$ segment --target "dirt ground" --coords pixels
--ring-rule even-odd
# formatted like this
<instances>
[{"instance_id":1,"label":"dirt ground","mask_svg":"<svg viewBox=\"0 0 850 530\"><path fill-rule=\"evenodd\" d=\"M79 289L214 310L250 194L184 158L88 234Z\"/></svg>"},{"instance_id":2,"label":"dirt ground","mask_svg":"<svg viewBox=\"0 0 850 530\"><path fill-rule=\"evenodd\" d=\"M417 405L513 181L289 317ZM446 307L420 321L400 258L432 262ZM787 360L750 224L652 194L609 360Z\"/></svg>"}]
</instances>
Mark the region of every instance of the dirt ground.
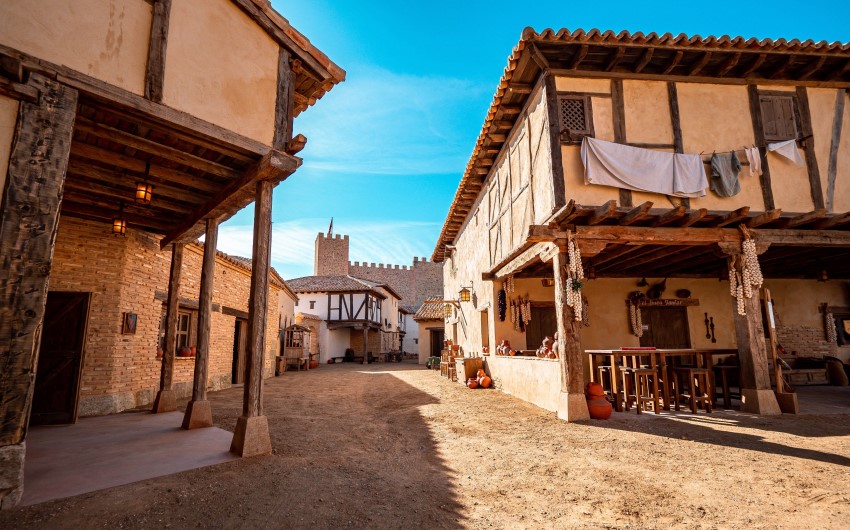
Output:
<instances>
[{"instance_id":1,"label":"dirt ground","mask_svg":"<svg viewBox=\"0 0 850 530\"><path fill-rule=\"evenodd\" d=\"M387 528L850 528L850 415L763 418L731 412L662 416L615 413L611 420L569 425L543 410L495 390L468 390L414 364L327 365L315 371L288 374L265 382L265 411L271 427L274 454L190 471L35 506L0 512L0 528L325 528L332 527ZM241 387L211 394L215 424L232 431L241 408Z\"/></svg>"}]
</instances>

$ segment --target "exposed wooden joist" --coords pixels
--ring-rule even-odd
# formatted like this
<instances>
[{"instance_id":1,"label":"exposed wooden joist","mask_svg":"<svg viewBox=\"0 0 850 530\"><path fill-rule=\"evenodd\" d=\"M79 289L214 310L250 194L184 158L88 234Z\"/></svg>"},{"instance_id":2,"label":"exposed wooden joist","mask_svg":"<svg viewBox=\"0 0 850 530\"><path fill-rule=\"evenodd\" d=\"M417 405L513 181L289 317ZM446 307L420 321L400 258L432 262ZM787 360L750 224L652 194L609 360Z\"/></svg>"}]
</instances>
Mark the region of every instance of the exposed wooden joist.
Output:
<instances>
[{"instance_id":1,"label":"exposed wooden joist","mask_svg":"<svg viewBox=\"0 0 850 530\"><path fill-rule=\"evenodd\" d=\"M166 248L169 244L183 238L188 234L195 235L191 230L207 218L212 217L222 221L244 205L238 203L244 193L248 194L247 201L251 200L250 196L257 182L269 180L276 183L293 173L300 164L300 160L285 153L271 150L267 155L229 184L167 234L160 244L162 249Z\"/></svg>"},{"instance_id":2,"label":"exposed wooden joist","mask_svg":"<svg viewBox=\"0 0 850 530\"><path fill-rule=\"evenodd\" d=\"M669 210L663 214L655 221L650 225L654 227L659 227L664 226L679 220L684 217L687 210L686 206L679 206Z\"/></svg>"},{"instance_id":3,"label":"exposed wooden joist","mask_svg":"<svg viewBox=\"0 0 850 530\"><path fill-rule=\"evenodd\" d=\"M782 210L780 209L774 209L763 213L755 217L749 219L743 223L750 228L754 228L762 225L770 223L776 220L781 216Z\"/></svg>"},{"instance_id":4,"label":"exposed wooden joist","mask_svg":"<svg viewBox=\"0 0 850 530\"><path fill-rule=\"evenodd\" d=\"M568 67L569 69L574 70L578 69L582 61L586 56L590 47L586 44L582 44L578 49L570 61Z\"/></svg>"},{"instance_id":5,"label":"exposed wooden joist","mask_svg":"<svg viewBox=\"0 0 850 530\"><path fill-rule=\"evenodd\" d=\"M773 71L770 77L772 79L779 79L783 78L794 63L796 58L794 55L788 55L782 65L777 69Z\"/></svg>"},{"instance_id":6,"label":"exposed wooden joist","mask_svg":"<svg viewBox=\"0 0 850 530\"><path fill-rule=\"evenodd\" d=\"M640 205L629 210L624 216L619 219L618 224L625 226L631 225L645 218L654 203L650 201L646 201Z\"/></svg>"},{"instance_id":7,"label":"exposed wooden joist","mask_svg":"<svg viewBox=\"0 0 850 530\"><path fill-rule=\"evenodd\" d=\"M820 70L828 57L822 55L815 63L806 68L799 74L798 78L801 80L807 80Z\"/></svg>"},{"instance_id":8,"label":"exposed wooden joist","mask_svg":"<svg viewBox=\"0 0 850 530\"><path fill-rule=\"evenodd\" d=\"M609 244L640 245L687 245L692 246L711 245L724 242L740 242L742 238L741 231L734 228L670 228L609 226L602 225L598 226L575 226L575 235L579 240L588 239L602 240ZM787 246L850 247L850 232L839 231L797 230L786 230L760 229L756 238L757 242ZM548 229L538 225L533 225L528 233L540 241L546 241L545 232L538 232L539 228Z\"/></svg>"},{"instance_id":9,"label":"exposed wooden joist","mask_svg":"<svg viewBox=\"0 0 850 530\"><path fill-rule=\"evenodd\" d=\"M511 93L519 95L526 95L531 93L533 89L532 85L516 83L512 83L508 88Z\"/></svg>"},{"instance_id":10,"label":"exposed wooden joist","mask_svg":"<svg viewBox=\"0 0 850 530\"><path fill-rule=\"evenodd\" d=\"M827 230L836 228L850 224L850 212L848 212L843 214L830 217L824 220L819 222L815 225L818 230Z\"/></svg>"},{"instance_id":11,"label":"exposed wooden joist","mask_svg":"<svg viewBox=\"0 0 850 530\"><path fill-rule=\"evenodd\" d=\"M69 166L68 174L77 178L71 178L66 180L66 189L110 198L118 205L120 201L131 202L135 192L135 187L129 186L106 185L96 180L78 176L78 168L73 168ZM189 205L164 198L158 194L157 201L151 203L147 208L154 209L163 212L163 216L171 213L186 214L191 212L194 209Z\"/></svg>"},{"instance_id":12,"label":"exposed wooden joist","mask_svg":"<svg viewBox=\"0 0 850 530\"><path fill-rule=\"evenodd\" d=\"M746 78L759 69L763 65L766 60L768 56L766 53L761 53L757 57L743 73L740 77Z\"/></svg>"},{"instance_id":13,"label":"exposed wooden joist","mask_svg":"<svg viewBox=\"0 0 850 530\"><path fill-rule=\"evenodd\" d=\"M719 77L723 77L731 70L736 66L741 58L742 54L740 53L734 53L729 56L722 64L719 69L716 75Z\"/></svg>"},{"instance_id":14,"label":"exposed wooden joist","mask_svg":"<svg viewBox=\"0 0 850 530\"><path fill-rule=\"evenodd\" d=\"M695 224L700 221L707 216L708 212L707 208L699 208L701 209L693 210L689 211L682 222L677 225L683 227L689 227Z\"/></svg>"},{"instance_id":15,"label":"exposed wooden joist","mask_svg":"<svg viewBox=\"0 0 850 530\"><path fill-rule=\"evenodd\" d=\"M700 58L692 65L688 72L688 75L697 75L704 67L708 63L712 56L714 52L709 51L702 54Z\"/></svg>"},{"instance_id":16,"label":"exposed wooden joist","mask_svg":"<svg viewBox=\"0 0 850 530\"><path fill-rule=\"evenodd\" d=\"M622 46L616 48L609 61L605 69L606 72L610 72L614 70L621 60L625 54L626 48Z\"/></svg>"},{"instance_id":17,"label":"exposed wooden joist","mask_svg":"<svg viewBox=\"0 0 850 530\"><path fill-rule=\"evenodd\" d=\"M617 200L609 200L603 205L594 209L587 221L587 224L592 225L598 224L614 216L617 214Z\"/></svg>"},{"instance_id":18,"label":"exposed wooden joist","mask_svg":"<svg viewBox=\"0 0 850 530\"><path fill-rule=\"evenodd\" d=\"M683 58L684 52L680 50L676 52L670 62L663 71L661 75L668 75L673 69L677 67Z\"/></svg>"},{"instance_id":19,"label":"exposed wooden joist","mask_svg":"<svg viewBox=\"0 0 850 530\"><path fill-rule=\"evenodd\" d=\"M156 103L161 103L163 99L163 93L165 78L165 64L172 0L154 0L147 62L145 78L145 97Z\"/></svg>"},{"instance_id":20,"label":"exposed wooden joist","mask_svg":"<svg viewBox=\"0 0 850 530\"><path fill-rule=\"evenodd\" d=\"M784 228L793 228L805 225L826 218L826 210L822 208L810 212L798 215L787 220L784 224Z\"/></svg>"},{"instance_id":21,"label":"exposed wooden joist","mask_svg":"<svg viewBox=\"0 0 850 530\"><path fill-rule=\"evenodd\" d=\"M26 101L37 105L39 97L39 93L38 89L30 85L19 83L0 76L0 95L2 95L14 99Z\"/></svg>"},{"instance_id":22,"label":"exposed wooden joist","mask_svg":"<svg viewBox=\"0 0 850 530\"><path fill-rule=\"evenodd\" d=\"M654 48L649 47L645 50L642 56L636 66L634 72L638 74L641 73L651 60L654 53Z\"/></svg>"},{"instance_id":23,"label":"exposed wooden joist","mask_svg":"<svg viewBox=\"0 0 850 530\"><path fill-rule=\"evenodd\" d=\"M720 218L713 226L717 228L723 227L737 222L748 217L750 209L749 207L742 207L738 209L730 212L729 212Z\"/></svg>"},{"instance_id":24,"label":"exposed wooden joist","mask_svg":"<svg viewBox=\"0 0 850 530\"><path fill-rule=\"evenodd\" d=\"M147 139L139 137L127 132L95 122L86 118L78 117L75 124L76 130L157 156L170 161L219 176L232 179L238 177L238 172L228 167Z\"/></svg>"}]
</instances>

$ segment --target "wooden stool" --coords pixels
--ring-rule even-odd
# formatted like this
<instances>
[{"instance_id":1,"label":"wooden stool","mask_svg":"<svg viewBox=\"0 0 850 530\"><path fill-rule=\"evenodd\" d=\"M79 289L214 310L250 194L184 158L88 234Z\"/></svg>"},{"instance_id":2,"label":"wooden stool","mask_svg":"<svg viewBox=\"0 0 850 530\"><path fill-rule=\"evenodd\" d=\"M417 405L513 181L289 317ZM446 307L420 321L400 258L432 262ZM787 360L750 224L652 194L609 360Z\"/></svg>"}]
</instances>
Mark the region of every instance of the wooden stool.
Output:
<instances>
[{"instance_id":1,"label":"wooden stool","mask_svg":"<svg viewBox=\"0 0 850 530\"><path fill-rule=\"evenodd\" d=\"M674 390L675 410L680 410L680 406L679 401L681 396L688 398L692 413L697 414L697 404L702 403L703 407L708 414L712 411L712 398L708 393L711 377L711 375L708 368L688 367L673 367L671 370L673 374ZM683 389L680 385L680 376L687 376L688 386Z\"/></svg>"},{"instance_id":2,"label":"wooden stool","mask_svg":"<svg viewBox=\"0 0 850 530\"><path fill-rule=\"evenodd\" d=\"M457 381L456 365L453 358L452 359L448 364L447 369L447 377L452 381Z\"/></svg>"},{"instance_id":3,"label":"wooden stool","mask_svg":"<svg viewBox=\"0 0 850 530\"><path fill-rule=\"evenodd\" d=\"M652 368L639 368L626 367L622 368L623 380L624 410L629 412L633 401L637 409L637 414L641 414L647 404L651 404L656 414L660 414L658 383L659 381L657 371Z\"/></svg>"},{"instance_id":4,"label":"wooden stool","mask_svg":"<svg viewBox=\"0 0 850 530\"><path fill-rule=\"evenodd\" d=\"M727 365L721 365L712 367L720 374L720 380L722 391L724 408L731 408L731 399L729 389L729 374L738 372L739 366Z\"/></svg>"}]
</instances>

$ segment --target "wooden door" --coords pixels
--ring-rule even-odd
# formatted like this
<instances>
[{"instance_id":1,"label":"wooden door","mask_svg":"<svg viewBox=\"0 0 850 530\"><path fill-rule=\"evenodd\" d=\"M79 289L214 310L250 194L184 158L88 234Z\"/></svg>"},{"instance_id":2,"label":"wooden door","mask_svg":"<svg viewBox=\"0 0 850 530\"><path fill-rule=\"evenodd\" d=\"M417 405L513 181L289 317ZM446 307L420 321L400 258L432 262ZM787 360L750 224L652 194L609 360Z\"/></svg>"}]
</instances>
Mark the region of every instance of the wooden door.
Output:
<instances>
[{"instance_id":1,"label":"wooden door","mask_svg":"<svg viewBox=\"0 0 850 530\"><path fill-rule=\"evenodd\" d=\"M30 422L31 425L48 424L67 424L76 422L82 364L90 297L90 293L68 292L48 292L40 346Z\"/></svg>"},{"instance_id":2,"label":"wooden door","mask_svg":"<svg viewBox=\"0 0 850 530\"><path fill-rule=\"evenodd\" d=\"M430 337L431 341L430 348L430 356L435 357L441 357L441 352L445 338L444 330L430 330Z\"/></svg>"},{"instance_id":3,"label":"wooden door","mask_svg":"<svg viewBox=\"0 0 850 530\"><path fill-rule=\"evenodd\" d=\"M531 307L531 320L526 327L526 349L536 349L540 347L546 336L554 337L557 330L557 321L554 307Z\"/></svg>"},{"instance_id":4,"label":"wooden door","mask_svg":"<svg viewBox=\"0 0 850 530\"><path fill-rule=\"evenodd\" d=\"M644 326L648 326L640 340L640 346L650 346L662 349L685 349L690 348L691 344L686 307L645 307L640 309Z\"/></svg>"},{"instance_id":5,"label":"wooden door","mask_svg":"<svg viewBox=\"0 0 850 530\"><path fill-rule=\"evenodd\" d=\"M248 323L246 319L236 318L235 325L232 370L232 384L240 384L244 383L244 377L246 361L247 337Z\"/></svg>"}]
</instances>

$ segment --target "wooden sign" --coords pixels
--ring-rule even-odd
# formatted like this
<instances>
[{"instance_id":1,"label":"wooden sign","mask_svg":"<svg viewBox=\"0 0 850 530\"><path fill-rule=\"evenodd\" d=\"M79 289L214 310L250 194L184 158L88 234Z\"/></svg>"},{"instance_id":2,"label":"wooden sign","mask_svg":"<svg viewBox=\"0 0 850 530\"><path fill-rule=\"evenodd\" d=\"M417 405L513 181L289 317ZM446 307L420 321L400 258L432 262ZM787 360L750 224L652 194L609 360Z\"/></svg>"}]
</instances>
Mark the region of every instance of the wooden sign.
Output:
<instances>
[{"instance_id":1,"label":"wooden sign","mask_svg":"<svg viewBox=\"0 0 850 530\"><path fill-rule=\"evenodd\" d=\"M682 299L678 298L658 299L648 299L644 298L639 300L636 305L639 307L674 307L699 306L699 299L687 298ZM627 306L631 302L626 299Z\"/></svg>"}]
</instances>

